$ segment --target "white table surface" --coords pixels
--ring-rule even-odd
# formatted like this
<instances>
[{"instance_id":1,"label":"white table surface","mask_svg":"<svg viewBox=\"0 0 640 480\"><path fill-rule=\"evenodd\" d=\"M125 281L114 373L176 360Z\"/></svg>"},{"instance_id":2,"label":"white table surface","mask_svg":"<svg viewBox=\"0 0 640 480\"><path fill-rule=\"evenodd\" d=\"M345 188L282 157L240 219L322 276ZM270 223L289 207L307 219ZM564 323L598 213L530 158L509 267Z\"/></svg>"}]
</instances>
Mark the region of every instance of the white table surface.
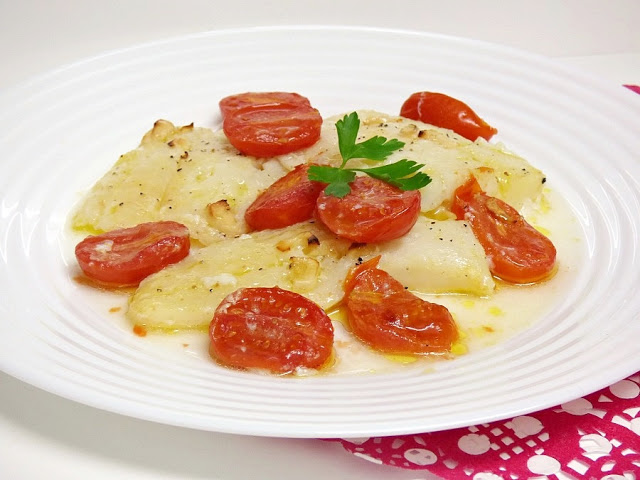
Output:
<instances>
[{"instance_id":1,"label":"white table surface","mask_svg":"<svg viewBox=\"0 0 640 480\"><path fill-rule=\"evenodd\" d=\"M640 0L513 0L509 2L495 0L397 1L363 0L286 1L130 0L55 0L0 0L0 90L8 89L34 75L89 56L143 42L214 29L263 25L320 24L327 25L362 25L427 31L488 41L542 54L616 83L640 83ZM205 432L157 424L102 411L51 395L0 372L0 479L134 480L159 479L193 480L282 479L435 479L428 474L396 469L368 462L344 452L337 444L313 440L259 438Z\"/></svg>"}]
</instances>

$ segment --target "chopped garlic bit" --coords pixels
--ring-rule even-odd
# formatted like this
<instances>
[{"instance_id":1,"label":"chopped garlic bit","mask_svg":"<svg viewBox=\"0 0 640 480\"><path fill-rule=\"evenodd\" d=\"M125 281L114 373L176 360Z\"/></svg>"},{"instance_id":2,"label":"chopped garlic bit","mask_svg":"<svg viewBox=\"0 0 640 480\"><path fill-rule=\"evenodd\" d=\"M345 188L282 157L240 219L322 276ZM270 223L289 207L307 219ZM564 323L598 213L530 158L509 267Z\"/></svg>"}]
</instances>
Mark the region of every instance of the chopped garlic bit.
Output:
<instances>
[{"instance_id":1,"label":"chopped garlic bit","mask_svg":"<svg viewBox=\"0 0 640 480\"><path fill-rule=\"evenodd\" d=\"M415 124L409 124L400 129L398 133L401 137L409 138L413 138L417 136L419 131L419 127Z\"/></svg>"},{"instance_id":2,"label":"chopped garlic bit","mask_svg":"<svg viewBox=\"0 0 640 480\"><path fill-rule=\"evenodd\" d=\"M216 202L211 203L207 205L208 222L210 226L227 235L238 235L244 232L242 226L238 221L226 199L223 199Z\"/></svg>"},{"instance_id":3,"label":"chopped garlic bit","mask_svg":"<svg viewBox=\"0 0 640 480\"><path fill-rule=\"evenodd\" d=\"M315 234L311 231L307 231L291 237L284 239L280 241L276 244L276 248L282 252L285 252L295 248L298 248L304 251L311 246L315 246L320 244L319 240Z\"/></svg>"},{"instance_id":4,"label":"chopped garlic bit","mask_svg":"<svg viewBox=\"0 0 640 480\"><path fill-rule=\"evenodd\" d=\"M97 252L104 253L110 252L112 249L114 244L113 240L103 240L105 241L101 242L94 247Z\"/></svg>"},{"instance_id":5,"label":"chopped garlic bit","mask_svg":"<svg viewBox=\"0 0 640 480\"><path fill-rule=\"evenodd\" d=\"M91 255L91 260L100 260L107 255L112 252L113 247L114 243L113 240L105 240L95 245L95 251Z\"/></svg>"},{"instance_id":6,"label":"chopped garlic bit","mask_svg":"<svg viewBox=\"0 0 640 480\"><path fill-rule=\"evenodd\" d=\"M315 259L307 257L291 257L289 267L289 279L294 287L298 290L304 291L314 289L317 283L320 273L320 263Z\"/></svg>"}]
</instances>

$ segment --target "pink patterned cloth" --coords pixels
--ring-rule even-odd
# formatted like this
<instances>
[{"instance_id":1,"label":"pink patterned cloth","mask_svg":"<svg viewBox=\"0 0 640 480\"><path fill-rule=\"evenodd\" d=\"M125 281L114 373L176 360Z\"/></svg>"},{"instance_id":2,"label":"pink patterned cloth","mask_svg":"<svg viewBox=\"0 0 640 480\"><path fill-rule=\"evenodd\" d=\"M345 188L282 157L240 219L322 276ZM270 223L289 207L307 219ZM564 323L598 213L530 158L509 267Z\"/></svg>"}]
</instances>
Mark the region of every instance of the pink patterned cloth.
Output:
<instances>
[{"instance_id":1,"label":"pink patterned cloth","mask_svg":"<svg viewBox=\"0 0 640 480\"><path fill-rule=\"evenodd\" d=\"M347 451L374 462L414 470L425 470L446 480L536 480L551 479L566 480L579 478L605 480L640 480L640 372L600 391L547 410L502 421L434 433L360 439L337 439Z\"/></svg>"},{"instance_id":2,"label":"pink patterned cloth","mask_svg":"<svg viewBox=\"0 0 640 480\"><path fill-rule=\"evenodd\" d=\"M578 479L601 480L640 480L640 372L602 390L554 408L502 421L434 433L360 439L334 439L348 451L360 457L374 462L407 469L427 471L446 480L569 480ZM629 89L640 94L640 85L624 85Z\"/></svg>"},{"instance_id":3,"label":"pink patterned cloth","mask_svg":"<svg viewBox=\"0 0 640 480\"><path fill-rule=\"evenodd\" d=\"M633 91L640 94L640 86L636 85L624 85L624 86Z\"/></svg>"}]
</instances>

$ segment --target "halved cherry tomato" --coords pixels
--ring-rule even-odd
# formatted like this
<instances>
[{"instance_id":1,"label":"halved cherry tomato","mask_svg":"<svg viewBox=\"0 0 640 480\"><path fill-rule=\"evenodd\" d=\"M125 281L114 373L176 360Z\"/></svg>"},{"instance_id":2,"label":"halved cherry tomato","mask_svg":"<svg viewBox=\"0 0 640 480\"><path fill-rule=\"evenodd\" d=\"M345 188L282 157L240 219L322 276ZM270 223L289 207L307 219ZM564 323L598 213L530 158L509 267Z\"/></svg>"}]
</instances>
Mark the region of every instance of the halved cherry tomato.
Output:
<instances>
[{"instance_id":1,"label":"halved cherry tomato","mask_svg":"<svg viewBox=\"0 0 640 480\"><path fill-rule=\"evenodd\" d=\"M275 373L290 373L299 368L320 368L326 364L332 353L333 337L333 327L330 319L323 309L308 299L296 293L276 287L269 288L257 287L240 289L229 295L222 301L216 310L210 326L210 352L213 358L225 365L238 368L250 368L265 369Z\"/></svg>"},{"instance_id":2,"label":"halved cherry tomato","mask_svg":"<svg viewBox=\"0 0 640 480\"><path fill-rule=\"evenodd\" d=\"M366 176L359 176L350 184L351 192L342 198L334 197L322 192L318 198L316 210L317 217L334 233L344 238L360 243L371 243L387 241L403 236L412 228L419 216L421 203L421 195L419 191L403 191L383 181Z\"/></svg>"},{"instance_id":3,"label":"halved cherry tomato","mask_svg":"<svg viewBox=\"0 0 640 480\"><path fill-rule=\"evenodd\" d=\"M229 113L244 107L254 105L277 104L281 103L298 105L311 106L310 101L305 97L296 93L288 92L246 92L225 97L218 103L223 117Z\"/></svg>"},{"instance_id":4,"label":"halved cherry tomato","mask_svg":"<svg viewBox=\"0 0 640 480\"><path fill-rule=\"evenodd\" d=\"M498 131L482 119L465 103L447 95L433 92L418 92L411 95L403 104L400 112L401 116L451 130L468 139L474 141L479 137L489 140Z\"/></svg>"},{"instance_id":5,"label":"halved cherry tomato","mask_svg":"<svg viewBox=\"0 0 640 480\"><path fill-rule=\"evenodd\" d=\"M80 267L87 277L100 283L117 286L129 286L136 285L147 276L181 260L188 255L190 248L189 228L179 223L170 221L160 221L140 224L130 228L118 229L94 236L88 236L75 247L75 254Z\"/></svg>"},{"instance_id":6,"label":"halved cherry tomato","mask_svg":"<svg viewBox=\"0 0 640 480\"><path fill-rule=\"evenodd\" d=\"M308 179L309 164L303 164L296 167L283 177L279 179L257 197L255 201L250 205L245 214L245 220L252 230L258 230L282 228L310 219L313 214L319 194L326 185L322 183L313 181Z\"/></svg>"},{"instance_id":7,"label":"halved cherry tomato","mask_svg":"<svg viewBox=\"0 0 640 480\"><path fill-rule=\"evenodd\" d=\"M376 350L392 354L418 354L445 353L451 350L451 346L458 336L457 328L451 315L446 307L423 300L404 289L401 283L386 272L377 268L380 257L376 257L354 268L348 276L345 285L345 302L349 323L355 335Z\"/></svg>"},{"instance_id":8,"label":"halved cherry tomato","mask_svg":"<svg viewBox=\"0 0 640 480\"><path fill-rule=\"evenodd\" d=\"M553 271L556 259L556 249L551 241L527 222L518 211L500 199L485 194L474 177L456 189L452 210L458 219L468 220L476 237L485 251L492 274L506 281L520 284L536 282L545 278Z\"/></svg>"},{"instance_id":9,"label":"halved cherry tomato","mask_svg":"<svg viewBox=\"0 0 640 480\"><path fill-rule=\"evenodd\" d=\"M245 154L261 158L270 157L293 152L310 146L317 142L320 137L322 122L322 118L318 110L310 106L291 103L276 103L274 104L263 104L249 105L228 112L223 121L223 130L232 145Z\"/></svg>"}]
</instances>

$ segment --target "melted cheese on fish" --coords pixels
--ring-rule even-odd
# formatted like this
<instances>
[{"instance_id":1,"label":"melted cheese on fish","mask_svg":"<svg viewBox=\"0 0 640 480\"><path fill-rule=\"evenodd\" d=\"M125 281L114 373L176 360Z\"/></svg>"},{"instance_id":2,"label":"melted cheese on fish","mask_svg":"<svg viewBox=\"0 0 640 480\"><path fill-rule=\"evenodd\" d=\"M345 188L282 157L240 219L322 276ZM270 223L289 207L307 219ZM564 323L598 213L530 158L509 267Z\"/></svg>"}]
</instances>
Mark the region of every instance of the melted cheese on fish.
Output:
<instances>
[{"instance_id":1,"label":"melted cheese on fish","mask_svg":"<svg viewBox=\"0 0 640 480\"><path fill-rule=\"evenodd\" d=\"M206 245L231 235L247 232L243 214L256 196L287 172L277 160L261 161L241 155L230 145L223 132L189 126L177 127L167 121L159 120L143 138L139 147L121 156L114 166L93 186L73 216L72 225L74 229L102 232L150 221L169 220L180 222L188 227L192 238Z\"/></svg>"},{"instance_id":2,"label":"melted cheese on fish","mask_svg":"<svg viewBox=\"0 0 640 480\"><path fill-rule=\"evenodd\" d=\"M505 201L517 209L521 208L526 200L534 199L541 193L545 175L523 158L507 150L501 145L491 144L482 139L472 142L451 131L406 118L368 110L361 110L357 112L361 123L358 133L359 140L378 136L397 139L405 143L403 148L392 153L386 160L379 162L362 159L352 159L348 166L352 168L363 168L396 162L405 158L426 166L421 170L432 178L432 182L421 190L423 212L433 212L448 205L456 188L462 184L473 174L478 180L484 191ZM341 163L335 124L344 115L338 115L324 120L320 141L307 150L280 157L280 162L290 168L299 163L312 162L337 166Z\"/></svg>"},{"instance_id":3,"label":"melted cheese on fish","mask_svg":"<svg viewBox=\"0 0 640 480\"><path fill-rule=\"evenodd\" d=\"M409 289L424 293L458 292L483 295L492 293L494 283L487 266L483 251L465 222L450 221L438 222L421 217L411 232L400 239L376 245L355 245L334 235L321 225L307 222L282 229L257 232L223 240L198 250L182 261L146 278L139 286L130 301L127 316L135 324L150 329L179 330L204 328L209 324L218 305L226 296L240 287L276 286L305 295L327 311L335 306L343 297L343 283L349 270L358 263L377 255L382 255L381 266Z\"/></svg>"},{"instance_id":4,"label":"melted cheese on fish","mask_svg":"<svg viewBox=\"0 0 640 480\"><path fill-rule=\"evenodd\" d=\"M425 164L423 171L432 177L432 182L422 189L422 214L411 232L397 240L374 245L355 245L330 233L320 225L310 222L279 230L249 233L243 217L247 208L262 191L300 163L340 164L335 123L342 115L324 121L321 140L311 147L291 154L264 160L242 155L230 144L222 132L191 126L178 127L165 120L158 120L136 149L123 155L110 170L94 185L72 217L72 226L77 230L106 231L149 221L172 220L185 224L201 248L195 248L187 258L145 279L129 301L127 316L132 323L151 329L173 330L200 329L208 325L217 306L225 296L240 287L276 285L305 295L325 309L332 308L342 297L342 283L349 269L358 262L381 254L380 266L414 292L421 294L460 293L481 296L490 296L495 288L482 248L465 222L452 220L448 207L455 189L473 174L489 194L499 197L518 208L540 194L545 175L522 158L483 140L471 142L450 131L405 118L364 110L358 112L361 122L359 138L369 138L376 135L402 140L406 145L381 163L390 163L405 158ZM380 163L355 158L349 166L365 167Z\"/></svg>"}]
</instances>

